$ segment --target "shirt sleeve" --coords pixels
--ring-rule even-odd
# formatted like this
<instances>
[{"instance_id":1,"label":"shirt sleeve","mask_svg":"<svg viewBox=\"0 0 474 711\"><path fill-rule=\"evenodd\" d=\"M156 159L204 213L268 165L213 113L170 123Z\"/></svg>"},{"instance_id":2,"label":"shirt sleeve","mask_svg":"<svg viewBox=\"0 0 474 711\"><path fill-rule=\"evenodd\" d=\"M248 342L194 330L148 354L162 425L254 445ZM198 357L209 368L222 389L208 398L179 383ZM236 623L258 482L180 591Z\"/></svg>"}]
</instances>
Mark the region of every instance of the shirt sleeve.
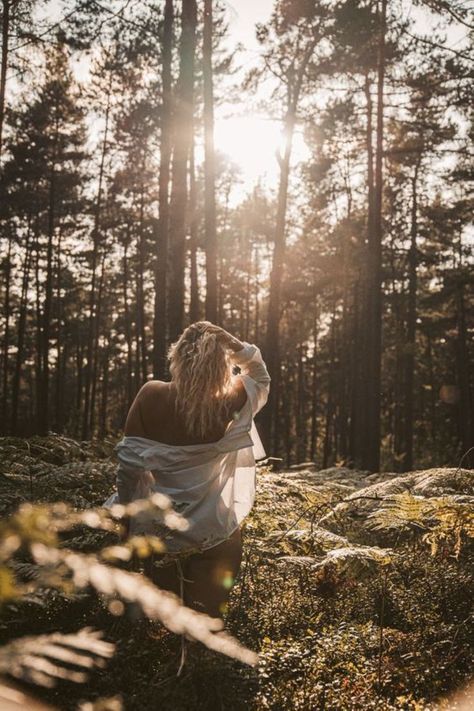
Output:
<instances>
[{"instance_id":1,"label":"shirt sleeve","mask_svg":"<svg viewBox=\"0 0 474 711\"><path fill-rule=\"evenodd\" d=\"M243 348L231 354L231 359L234 364L239 366L241 370L240 376L243 380L251 403L253 416L264 406L267 401L269 393L271 379L262 357L260 349L254 344L243 342Z\"/></svg>"},{"instance_id":2,"label":"shirt sleeve","mask_svg":"<svg viewBox=\"0 0 474 711\"><path fill-rule=\"evenodd\" d=\"M151 493L151 487L154 482L154 476L141 464L140 458L128 447L121 442L115 448L117 453L118 463L116 471L116 481L119 503L126 504L136 499L145 498Z\"/></svg>"}]
</instances>

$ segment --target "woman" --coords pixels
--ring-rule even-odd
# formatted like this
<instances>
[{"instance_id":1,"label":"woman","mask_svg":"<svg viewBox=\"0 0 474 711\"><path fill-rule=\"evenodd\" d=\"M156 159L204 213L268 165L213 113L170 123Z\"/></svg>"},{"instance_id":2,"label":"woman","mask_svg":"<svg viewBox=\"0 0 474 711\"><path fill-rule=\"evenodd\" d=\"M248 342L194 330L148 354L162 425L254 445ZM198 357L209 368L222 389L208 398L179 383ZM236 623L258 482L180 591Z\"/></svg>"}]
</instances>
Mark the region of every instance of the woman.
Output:
<instances>
[{"instance_id":1,"label":"woman","mask_svg":"<svg viewBox=\"0 0 474 711\"><path fill-rule=\"evenodd\" d=\"M158 587L182 594L184 604L218 618L225 611L230 591L240 567L242 548L240 524L252 508L255 492L255 459L265 455L252 418L267 402L270 379L258 347L239 340L221 328L203 320L189 326L169 351L171 382L149 381L141 388L128 413L124 437L116 447L118 457L117 486L119 503L126 503L157 491L167 495L188 524L186 530L172 530L136 519L131 522L130 533L154 533L164 540L167 554L187 554L159 567L157 556L146 571ZM240 375L232 375L234 365L240 368ZM112 496L106 506L118 499Z\"/></svg>"}]
</instances>

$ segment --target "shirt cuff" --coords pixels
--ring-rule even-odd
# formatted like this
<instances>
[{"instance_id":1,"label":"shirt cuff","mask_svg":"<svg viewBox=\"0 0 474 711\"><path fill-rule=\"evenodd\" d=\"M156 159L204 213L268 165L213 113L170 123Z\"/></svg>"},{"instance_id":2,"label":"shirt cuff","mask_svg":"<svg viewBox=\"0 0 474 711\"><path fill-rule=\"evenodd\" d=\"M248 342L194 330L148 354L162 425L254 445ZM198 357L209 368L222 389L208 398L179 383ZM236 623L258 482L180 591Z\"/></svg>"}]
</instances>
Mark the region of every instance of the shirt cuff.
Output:
<instances>
[{"instance_id":1,"label":"shirt cuff","mask_svg":"<svg viewBox=\"0 0 474 711\"><path fill-rule=\"evenodd\" d=\"M242 349L233 352L230 357L233 362L238 365L242 364L251 360L257 351L257 346L244 341Z\"/></svg>"}]
</instances>

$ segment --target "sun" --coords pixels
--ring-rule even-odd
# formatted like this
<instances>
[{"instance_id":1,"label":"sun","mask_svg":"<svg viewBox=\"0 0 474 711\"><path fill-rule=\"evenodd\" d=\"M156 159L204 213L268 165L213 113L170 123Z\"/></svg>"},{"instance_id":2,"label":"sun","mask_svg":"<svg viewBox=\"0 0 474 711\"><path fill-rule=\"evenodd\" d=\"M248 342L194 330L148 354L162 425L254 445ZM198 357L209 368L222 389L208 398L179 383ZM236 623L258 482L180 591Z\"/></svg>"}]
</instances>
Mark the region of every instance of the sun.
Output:
<instances>
[{"instance_id":1,"label":"sun","mask_svg":"<svg viewBox=\"0 0 474 711\"><path fill-rule=\"evenodd\" d=\"M282 150L283 142L281 127L279 122L256 115L244 116L240 115L217 119L215 125L215 146L218 151L227 155L241 170L243 183L246 188L250 188L263 178L270 187L274 187L278 181L279 169L277 154ZM293 145L293 159L297 162L309 157L309 151L300 132L296 132Z\"/></svg>"}]
</instances>

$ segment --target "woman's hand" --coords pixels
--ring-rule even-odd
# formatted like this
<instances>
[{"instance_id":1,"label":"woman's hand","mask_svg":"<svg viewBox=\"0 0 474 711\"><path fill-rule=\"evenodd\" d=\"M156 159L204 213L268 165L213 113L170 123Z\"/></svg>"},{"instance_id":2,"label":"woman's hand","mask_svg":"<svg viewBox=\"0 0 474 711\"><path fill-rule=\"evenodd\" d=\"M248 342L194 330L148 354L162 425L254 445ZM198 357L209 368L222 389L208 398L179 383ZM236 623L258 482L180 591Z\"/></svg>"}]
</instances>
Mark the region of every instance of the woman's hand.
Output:
<instances>
[{"instance_id":1,"label":"woman's hand","mask_svg":"<svg viewBox=\"0 0 474 711\"><path fill-rule=\"evenodd\" d=\"M227 331L219 326L212 324L206 329L211 333L215 333L217 338L222 342L224 346L235 352L236 351L240 350L245 346L242 342Z\"/></svg>"}]
</instances>

